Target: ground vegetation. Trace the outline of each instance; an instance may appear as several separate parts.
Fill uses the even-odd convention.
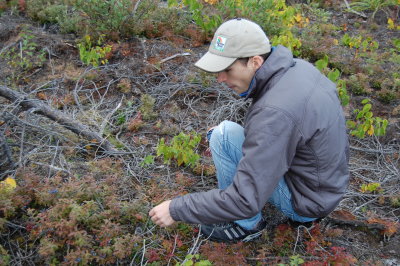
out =
[[[0,265],[240,265],[400,265],[399,219],[400,215],[400,54],[399,0],[361,0],[357,1],[317,0],[313,1],[249,0],[160,1],[156,0],[89,0],[0,0]],[[162,201],[188,193],[208,190],[216,186],[215,171],[205,138],[206,129],[224,120],[242,123],[249,102],[238,97],[216,81],[214,76],[198,70],[192,65],[207,49],[214,30],[223,21],[233,17],[245,17],[256,21],[264,28],[274,45],[283,44],[290,48],[295,55],[311,62],[336,83],[347,121],[351,152],[350,165],[351,179],[347,193],[337,209],[327,217],[312,224],[295,224],[268,205],[262,210],[268,224],[260,239],[250,243],[215,243],[201,237],[198,226],[181,223],[165,229],[155,226],[148,217],[148,211]]]

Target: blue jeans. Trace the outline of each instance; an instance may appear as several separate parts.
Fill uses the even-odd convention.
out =
[[[225,189],[231,184],[236,173],[236,169],[239,162],[242,157],[242,145],[244,141],[244,129],[236,123],[229,121],[224,121],[211,131],[207,133],[207,137],[210,143],[210,147],[217,174],[218,184],[219,189]],[[298,215],[293,209],[291,201],[292,197],[292,194],[287,185],[283,176],[268,201],[275,206],[286,216],[295,221],[302,222],[307,222],[315,220],[317,218],[309,218]],[[248,230],[254,229],[259,221],[262,219],[261,212],[256,215],[247,219],[235,221],[240,226]]]

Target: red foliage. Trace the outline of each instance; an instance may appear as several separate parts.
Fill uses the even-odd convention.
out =
[[[24,0],[18,0],[18,7],[21,12],[24,12],[26,9],[26,1]]]
[[[247,264],[246,262],[246,258],[250,253],[251,249],[248,248],[248,244],[244,244],[242,241],[236,244],[231,244],[210,242],[200,247],[201,253],[202,254],[215,265],[243,265]]]
[[[154,249],[150,249],[146,251],[146,255],[145,255],[148,260],[149,263],[153,262],[158,261],[161,259],[159,254],[157,253],[160,252]]]

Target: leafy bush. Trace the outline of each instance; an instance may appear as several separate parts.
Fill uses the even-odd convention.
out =
[[[175,0],[168,0],[170,6],[176,6],[180,5],[185,6],[191,11],[192,17],[196,24],[202,28],[205,33],[211,36],[219,25],[225,20],[236,17],[240,17],[249,19],[259,24],[271,38],[272,45],[276,45],[281,44],[291,49],[295,55],[299,55],[297,50],[301,45],[300,40],[294,36],[291,30],[294,24],[304,25],[305,21],[294,7],[286,5],[284,0],[227,0],[205,1],[204,5],[200,1],[188,0],[179,1]]]
[[[160,140],[157,146],[157,156],[163,155],[164,163],[169,164],[172,159],[176,160],[178,166],[183,165],[188,166],[195,167],[197,162],[201,157],[195,151],[195,150],[201,139],[201,136],[194,132],[190,134],[186,134],[182,132],[178,135],[173,137],[170,145],[165,145],[165,139],[163,138]]]
[[[339,79],[340,75],[340,74],[339,70],[335,69],[331,70],[328,68],[328,56],[326,55],[321,59],[317,61],[316,61],[315,65],[317,69],[318,69],[325,74],[326,74],[329,79],[336,84],[338,91],[338,95],[342,105],[347,106],[349,102],[350,98],[348,95],[346,87],[346,82],[343,80]]]
[[[33,40],[34,36],[24,32],[20,34],[20,40],[13,46],[9,48],[9,50],[2,56],[7,60],[7,64],[16,71],[28,71],[34,68],[42,66],[46,59],[44,54],[46,53],[44,49],[40,49],[37,43]]]
[[[369,103],[371,99],[365,99],[362,101],[363,107],[362,109],[355,109],[354,112],[356,116],[355,121],[350,121],[352,120],[347,121],[347,125],[351,130],[350,134],[358,137],[359,138],[363,138],[367,135],[372,136],[372,135],[381,136],[386,134],[386,129],[388,124],[388,120],[378,117],[374,117],[371,111],[372,105]]]
[[[182,3],[183,5],[187,6],[191,13],[193,19],[196,24],[208,35],[212,35],[214,31],[222,22],[222,20],[220,16],[216,14],[208,15],[206,13],[206,6],[205,6],[200,2],[202,1],[192,0],[183,0]],[[173,7],[178,6],[178,1],[176,0],[168,0],[168,3],[169,7]],[[211,0],[210,3],[212,3]]]
[[[143,28],[138,30],[136,26],[137,22],[142,20],[156,11],[158,1],[154,0],[138,2],[129,0],[112,0],[108,1],[98,0],[27,0],[27,14],[34,19],[44,23],[59,23],[62,32],[75,32],[84,35],[89,34],[96,39],[103,34],[108,37],[115,39],[120,38],[119,34],[129,34],[133,32],[143,32]]]
[[[380,183],[372,182],[374,183],[362,184],[360,188],[361,188],[361,192],[366,193],[373,193],[378,192],[376,193],[382,192],[381,184]]]
[[[100,36],[100,37],[97,42],[97,46],[93,46],[91,38],[88,34],[83,39],[82,41],[77,44],[81,61],[86,65],[91,65],[95,67],[99,66],[99,64],[105,64],[109,61],[105,58],[107,54],[111,52],[111,46],[109,45],[102,46],[104,36]]]
[[[349,36],[346,32],[346,34],[344,34],[341,40],[342,45],[343,45],[347,46],[351,48],[355,48],[363,52],[367,52],[368,51],[373,52],[379,48],[379,43],[370,37],[363,38],[362,36],[353,37]]]

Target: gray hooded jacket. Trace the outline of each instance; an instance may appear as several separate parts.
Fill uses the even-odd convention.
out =
[[[224,190],[214,189],[206,192],[194,193],[173,199],[170,205],[170,214],[174,220],[206,224],[243,219],[251,217],[261,210],[272,194],[280,179],[284,177],[292,193],[292,204],[297,214],[308,217],[325,217],[336,207],[343,196],[347,187],[349,178],[348,165],[348,141],[345,125],[345,121],[335,85],[308,62],[298,59],[294,59],[290,50],[282,46],[277,46],[266,61],[256,73],[247,96],[253,99],[245,120],[244,128],[245,140],[242,148],[243,156],[237,167],[237,172],[232,184]]]

